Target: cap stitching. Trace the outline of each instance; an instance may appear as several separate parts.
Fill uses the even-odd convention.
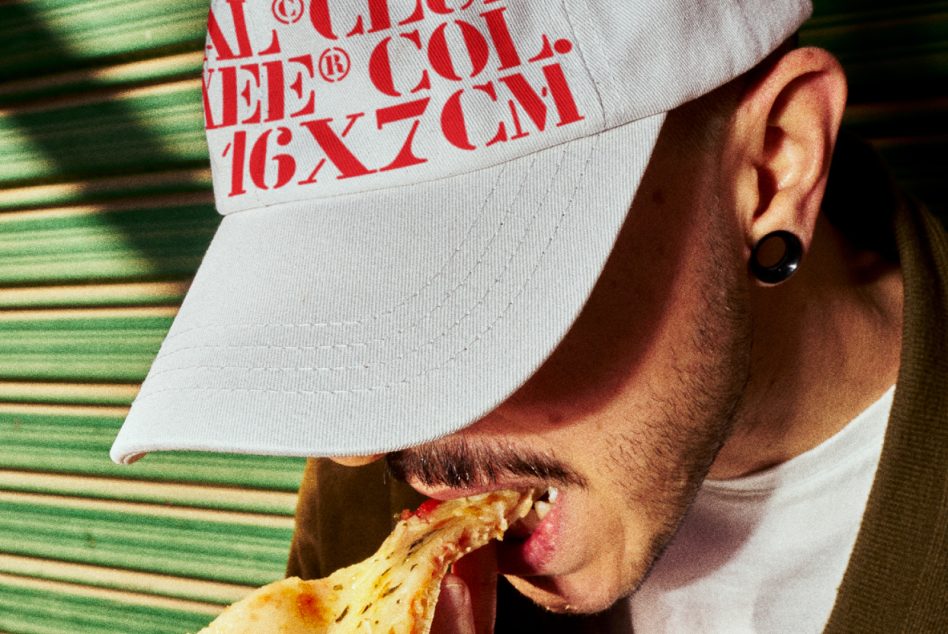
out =
[[[549,185],[543,195],[541,202],[535,206],[535,210],[526,228],[513,251],[509,254],[502,270],[483,294],[464,314],[440,334],[389,361],[367,363],[353,366],[291,368],[277,368],[219,365],[196,365],[171,368],[152,373],[153,378],[164,374],[192,369],[223,370],[233,369],[238,370],[271,372],[286,371],[333,371],[362,370],[374,367],[384,367],[415,353],[445,337],[471,315],[475,309],[483,304],[485,300],[504,276],[530,234],[541,209],[546,203],[562,168],[566,153],[563,152],[549,181]],[[421,322],[426,320],[436,311],[443,307],[445,299],[467,284],[468,280],[483,260],[483,251],[482,256],[461,283],[449,292],[438,305],[432,308],[427,314],[412,324],[395,332],[395,336],[403,334]],[[284,349],[289,350],[303,349],[307,347],[281,346],[224,346],[211,346],[209,347],[228,349]],[[367,347],[366,342],[355,342],[351,344],[331,344],[338,346]],[[527,179],[525,179],[513,201],[517,200]],[[385,339],[376,339],[375,342],[388,343]],[[163,358],[166,358],[179,351],[175,351]]]
[[[462,249],[467,242],[474,228],[478,223],[487,205],[493,198],[501,179],[509,164],[500,169],[491,189],[487,195],[476,218],[467,229],[465,236],[442,265],[439,271],[431,276],[416,291],[400,300],[394,306],[359,320],[343,321],[290,323],[278,324],[263,323],[219,324],[208,323],[194,326],[167,336],[162,346],[175,339],[191,332],[207,329],[299,328],[325,328],[355,326],[361,326],[391,314],[417,297],[443,274],[448,265]],[[475,268],[482,262],[483,254],[497,236],[496,231],[483,250],[481,255],[475,264]],[[519,195],[536,160],[535,155],[516,195]],[[515,197],[508,206],[504,214],[504,220],[510,215]],[[157,360],[174,354],[177,350],[163,356],[159,353]],[[457,287],[440,301],[450,298],[451,294],[456,291]],[[181,348],[184,350],[192,348]]]
[[[557,237],[561,224],[571,210],[577,193],[582,184],[595,149],[598,145],[598,140],[590,150],[576,185],[563,211],[557,221],[533,268],[518,291],[510,300],[495,320],[451,356],[439,364],[426,369],[414,375],[390,383],[364,388],[354,388],[347,390],[285,390],[269,388],[224,388],[209,386],[198,386],[167,388],[153,391],[138,397],[135,401],[140,402],[165,392],[175,392],[196,391],[226,393],[256,393],[344,395],[354,393],[367,393],[383,391],[397,387],[409,385],[415,380],[445,368],[492,330],[507,314],[509,310],[520,297],[536,273],[549,248]]]
[[[613,88],[600,80],[598,74],[592,70],[587,62],[587,58],[585,54],[586,41],[581,39],[577,33],[575,24],[581,22],[585,24],[590,32],[599,33],[590,16],[591,12],[587,0],[576,0],[577,7],[582,14],[570,10],[568,1],[560,2],[572,30],[574,39],[578,44],[577,49],[583,62],[583,65],[596,89],[596,96],[599,103],[603,127],[608,127],[607,120],[606,95],[615,102],[617,98],[613,93]],[[598,58],[598,66],[604,67],[614,83],[616,80],[612,65],[602,46],[602,40],[593,38],[589,46],[593,49],[592,53]]]
[[[521,195],[536,161],[535,157],[523,178],[517,192],[511,199],[500,222],[479,255],[477,260],[462,281],[451,289],[443,293],[437,304],[425,315],[397,330],[395,334],[402,334],[414,328],[444,306],[447,301],[460,289],[464,287],[470,278],[483,262],[487,253],[499,234],[500,229],[510,216],[514,205]],[[275,324],[257,323],[224,325],[218,326],[229,330],[263,328],[322,328],[357,325],[362,325],[392,313],[398,308],[416,297],[438,277],[442,275],[448,264],[455,256],[466,241],[466,237],[444,263],[440,271],[430,278],[423,287],[391,309],[368,317],[361,321],[345,322],[322,322],[295,324]],[[182,347],[166,352],[159,352],[154,363],[169,358],[181,352],[198,349],[239,348],[264,349],[270,346],[195,345]],[[313,349],[322,349],[364,347],[374,343],[385,342],[383,339],[376,338],[358,342],[326,344],[322,346],[314,346]],[[496,190],[502,173],[497,179],[480,212],[479,217]],[[214,327],[212,326],[198,326],[176,334],[175,337],[194,331]],[[288,346],[283,349],[307,349],[307,346]],[[564,150],[555,172],[558,173],[565,155]],[[475,225],[473,223],[468,230],[468,236]],[[162,346],[163,350],[168,340],[174,337],[168,337]],[[536,219],[536,213],[531,220]],[[279,349],[284,347],[274,346]]]

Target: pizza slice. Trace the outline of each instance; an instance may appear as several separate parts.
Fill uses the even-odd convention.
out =
[[[452,564],[466,554],[503,535],[509,526],[529,513],[534,501],[534,494],[505,490],[443,502],[429,501],[413,513],[403,512],[403,517],[375,554],[362,562],[339,570],[326,578],[311,581],[289,578],[262,587],[228,608],[199,634],[294,634],[382,632],[386,634],[427,634],[431,626],[442,580]]]

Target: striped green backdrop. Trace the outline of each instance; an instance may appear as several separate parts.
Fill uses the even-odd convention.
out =
[[[0,632],[195,632],[228,602],[281,575],[292,526],[292,512],[302,464],[298,460],[197,454],[156,454],[131,467],[114,467],[107,458],[108,447],[216,227],[200,112],[200,68],[207,0],[0,0]],[[948,209],[948,2],[896,2],[872,0],[817,0],[817,14],[804,33],[804,41],[835,50],[850,72],[853,90],[847,124],[878,145],[901,181],[943,213]]]
[[[106,453],[216,226],[200,111],[200,72],[207,0],[48,0],[32,2],[0,2],[0,275],[0,630],[10,632],[185,632],[200,629],[225,605],[283,572],[301,466],[299,460],[191,454],[154,455],[131,467],[112,466]]]

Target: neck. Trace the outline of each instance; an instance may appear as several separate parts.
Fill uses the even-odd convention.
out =
[[[808,255],[796,276],[779,287],[755,288],[752,294],[754,332],[750,378],[739,409],[733,433],[718,454],[708,477],[723,479],[747,475],[786,461],[828,440],[895,383],[899,366],[902,314],[902,280],[898,266],[874,254],[854,253],[826,221],[821,219]]]

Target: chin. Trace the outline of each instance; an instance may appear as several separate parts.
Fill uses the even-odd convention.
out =
[[[560,577],[542,576],[520,577],[506,574],[507,579],[515,589],[538,605],[552,612],[575,614],[594,614],[608,609],[618,600],[630,593],[618,585],[604,584],[601,577],[590,581],[588,577],[580,580],[580,575],[575,574]]]

